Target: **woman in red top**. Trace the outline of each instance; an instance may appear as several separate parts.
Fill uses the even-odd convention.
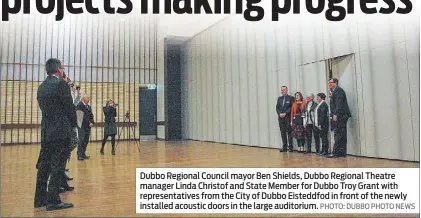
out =
[[[291,119],[292,133],[292,137],[296,139],[297,141],[298,146],[297,151],[300,152],[304,152],[305,134],[305,129],[303,124],[303,120],[306,101],[303,100],[303,96],[300,92],[296,92],[295,95],[295,101],[292,105],[291,112]]]

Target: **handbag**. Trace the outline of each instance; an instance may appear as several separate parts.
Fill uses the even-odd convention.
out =
[[[296,115],[294,118],[294,124],[297,125],[303,125],[303,117],[300,115]]]
[[[296,125],[303,125],[304,121],[303,123],[303,118],[301,112],[302,114],[301,108],[301,104],[297,104],[297,110],[295,115],[293,119],[294,119],[293,122]]]

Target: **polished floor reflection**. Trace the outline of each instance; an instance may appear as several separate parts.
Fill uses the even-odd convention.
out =
[[[47,212],[45,208],[33,209],[33,199],[35,187],[36,173],[35,165],[38,157],[39,145],[18,145],[1,147],[1,216],[35,216],[48,217],[67,216],[71,217],[84,216],[106,217],[125,216],[151,216],[147,214],[136,214],[135,207],[135,169],[143,167],[279,167],[299,168],[303,167],[356,168],[390,168],[419,167],[419,163],[408,162],[369,158],[353,157],[334,159],[327,159],[314,154],[280,153],[275,149],[270,149],[224,144],[190,141],[168,142],[142,142],[139,153],[135,142],[118,142],[117,156],[112,156],[110,143],[106,144],[105,155],[101,156],[99,152],[100,143],[89,143],[87,154],[91,156],[90,160],[76,161],[76,149],[68,166],[70,170],[69,175],[75,179],[69,182],[76,190],[61,195],[63,201],[75,203],[75,208],[58,211]],[[281,216],[278,214],[233,214],[229,216]],[[206,215],[194,214],[185,215],[175,214],[170,217],[186,216],[193,217]],[[305,214],[301,216],[311,216],[324,217],[332,215],[321,214],[316,215]],[[339,216],[364,216],[357,214],[339,215]],[[385,216],[377,214],[370,214],[365,216]],[[218,214],[220,218],[229,214]],[[282,214],[282,216],[299,216],[295,215]],[[158,216],[170,216],[168,213]]]

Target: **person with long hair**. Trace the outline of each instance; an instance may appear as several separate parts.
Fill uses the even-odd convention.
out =
[[[104,137],[102,141],[102,146],[100,151],[101,155],[104,155],[104,147],[108,137],[111,137],[112,149],[112,155],[115,155],[115,136],[117,133],[116,121],[115,117],[117,116],[116,105],[113,100],[109,99],[106,103],[106,105],[107,106],[103,107],[104,117],[105,115]]]
[[[303,96],[300,92],[296,92],[295,95],[295,101],[292,105],[291,112],[291,118],[292,133],[292,137],[296,139],[297,141],[298,146],[297,151],[301,153],[302,152],[304,152],[305,135],[306,137],[303,118],[304,116],[306,101],[303,101]]]

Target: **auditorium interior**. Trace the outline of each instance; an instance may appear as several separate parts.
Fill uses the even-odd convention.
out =
[[[29,15],[18,14],[10,17],[10,22],[0,22],[1,120],[1,216],[23,216],[60,217],[151,216],[151,214],[135,214],[135,168],[419,168],[420,154],[420,61],[420,21],[417,13],[392,19],[378,16],[366,20],[352,15],[341,23],[329,22],[320,17],[302,20],[292,16],[278,22],[263,21],[254,23],[245,21],[241,15],[183,16],[163,16],[134,13],[127,15],[112,15],[66,14],[61,22],[54,22],[54,15],[42,15],[34,13]],[[87,149],[90,159],[78,162],[75,149],[67,166],[74,190],[60,195],[63,201],[74,203],[74,208],[52,211],[33,207],[37,171],[35,167],[40,149],[41,114],[37,100],[37,89],[46,77],[45,62],[52,57],[60,59],[69,78],[90,97],[95,122]],[[275,105],[282,85],[287,85],[290,96],[299,91],[303,93],[327,93],[329,77],[339,78],[339,84],[346,92],[352,116],[347,124],[347,157],[328,159],[313,153],[278,152],[282,145]],[[106,143],[104,155],[99,154],[104,131],[104,116],[102,109],[108,98],[118,103],[116,121],[118,130],[116,155],[111,155],[110,141]],[[231,216],[368,216],[379,217],[383,214],[229,214]],[[228,214],[184,214],[182,216],[224,216]],[[162,216],[169,214],[152,214]]]

